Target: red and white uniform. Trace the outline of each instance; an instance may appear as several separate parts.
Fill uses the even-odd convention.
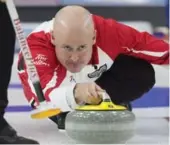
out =
[[[132,28],[125,25],[121,24],[116,21],[112,19],[105,19],[99,16],[93,15],[93,19],[97,33],[96,43],[93,47],[93,55],[91,60],[88,65],[84,67],[82,71],[74,74],[66,70],[60,63],[57,59],[55,53],[55,47],[52,45],[51,40],[50,32],[53,28],[53,20],[49,21],[43,23],[34,30],[27,38],[28,42],[34,61],[36,67],[40,78],[40,82],[42,86],[45,96],[48,101],[51,101],[59,107],[63,111],[69,111],[75,108],[77,104],[76,103],[73,96],[73,89],[76,83],[91,82],[95,81],[101,75],[94,77],[89,77],[89,75],[95,71],[93,65],[97,65],[99,68],[104,65],[106,65],[108,70],[114,62],[114,60],[118,54],[122,53],[135,56],[146,60],[153,64],[169,64],[169,45],[163,41],[155,38],[149,34],[145,32],[141,33]],[[33,86],[28,76],[25,65],[24,70],[20,70],[19,73],[20,78],[23,85],[25,95],[30,104],[34,99],[37,103],[37,99],[35,95]],[[22,55],[20,52],[19,57],[19,62],[21,61]],[[121,73],[126,73],[125,71]]]

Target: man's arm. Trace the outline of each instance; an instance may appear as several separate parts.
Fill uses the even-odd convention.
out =
[[[121,48],[122,48],[124,53],[144,59],[154,64],[169,64],[169,44],[165,42],[162,40],[157,39],[153,36],[146,32],[139,32],[136,30],[130,27],[120,23],[116,23],[115,25],[119,43]]]
[[[46,99],[47,101],[51,101],[53,103],[63,111],[67,111],[71,110],[77,105],[74,99],[73,93],[73,89],[75,85],[75,84],[70,85],[62,87],[63,80],[66,78],[66,71],[57,61],[54,49],[49,49],[48,42],[44,41],[45,37],[40,39],[37,35],[40,36],[42,32],[38,32],[30,35],[27,40],[28,40],[28,44],[31,50],[32,55],[40,80],[41,85]],[[24,64],[22,56],[20,53],[19,64],[18,62],[19,76],[20,78],[22,83],[25,95],[27,99],[34,108],[35,104],[39,102],[38,101],[31,81],[28,76],[26,69],[25,62]],[[42,36],[43,37],[43,33]]]

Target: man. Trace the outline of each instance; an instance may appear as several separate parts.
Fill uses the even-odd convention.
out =
[[[16,132],[7,122],[4,117],[5,109],[8,103],[7,94],[8,85],[10,80],[12,63],[13,63],[14,46],[15,42],[15,34],[8,13],[5,3],[1,3],[6,1],[2,0],[0,0],[0,144],[37,144],[39,143],[33,140],[18,136]]]
[[[53,20],[43,23],[32,32],[28,37],[28,42],[40,79],[41,84],[47,101],[50,101],[54,103],[64,112],[72,111],[77,105],[88,104],[99,104],[102,100],[99,94],[105,90],[110,96],[113,102],[117,104],[125,103],[125,104],[140,97],[151,89],[155,82],[155,76],[153,66],[149,63],[158,64],[169,64],[169,53],[168,44],[151,36],[147,32],[141,33],[134,29],[119,23],[112,19],[105,19],[102,17],[94,15],[82,7],[78,6],[68,6],[63,8],[58,12]],[[20,53],[18,66],[20,78],[23,85],[24,92],[27,99],[34,109],[39,104],[32,84],[29,78],[22,55]]]

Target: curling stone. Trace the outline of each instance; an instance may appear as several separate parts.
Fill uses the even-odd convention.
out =
[[[103,96],[103,102],[99,105],[88,105],[80,106],[76,109],[68,114],[66,118],[65,127],[67,135],[78,143],[91,144],[110,144],[125,143],[130,139],[133,137],[135,129],[135,115],[131,112],[127,110],[128,109],[123,106],[115,105],[111,100],[109,96],[104,93]]]

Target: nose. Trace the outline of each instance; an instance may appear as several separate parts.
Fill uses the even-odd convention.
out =
[[[76,62],[77,62],[79,57],[78,56],[76,53],[73,53],[70,57],[71,61]]]

